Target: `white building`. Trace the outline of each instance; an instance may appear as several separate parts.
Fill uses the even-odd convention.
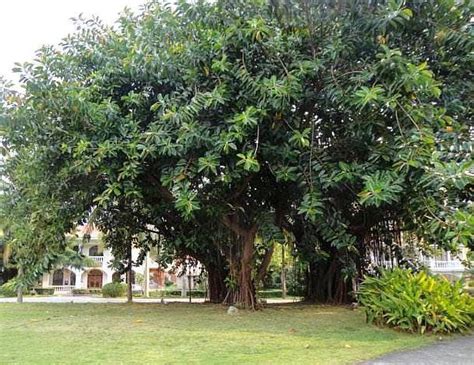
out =
[[[126,283],[126,274],[121,275],[109,265],[113,259],[111,251],[105,248],[101,241],[100,232],[95,230],[89,233],[84,227],[79,227],[77,232],[79,245],[82,254],[87,257],[92,261],[93,265],[78,269],[71,267],[62,267],[43,274],[41,281],[41,288],[53,288],[55,294],[71,294],[74,289],[81,289],[86,290],[101,289],[105,284],[120,280]],[[170,267],[166,268],[162,268],[158,263],[147,256],[144,261],[140,266],[134,266],[132,274],[132,286],[134,290],[143,291],[146,286],[145,282],[148,277],[148,290],[160,289],[164,289],[167,284],[171,284],[185,293],[188,288],[195,289],[197,279],[201,272],[201,267],[187,268],[180,267],[174,268]],[[139,254],[139,250],[133,248],[132,253],[132,258],[134,262]],[[84,234],[89,234],[91,239],[83,240]],[[139,275],[142,280],[137,280]]]
[[[420,252],[416,252],[411,255],[406,256],[411,256],[412,260],[415,260],[427,268],[433,273],[440,273],[456,277],[460,277],[469,269],[465,264],[469,259],[468,255],[469,249],[463,246],[461,246],[457,255],[450,253],[450,252],[433,248],[433,254],[430,256],[424,255]],[[398,266],[397,258],[393,257],[386,257],[382,260],[371,252],[369,254],[370,261],[376,266],[389,267]]]

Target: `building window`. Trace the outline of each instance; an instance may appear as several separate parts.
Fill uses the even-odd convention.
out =
[[[90,247],[89,252],[89,256],[101,256],[103,255],[102,252],[99,252],[99,248],[96,244],[95,246]]]
[[[64,275],[63,270],[55,270],[53,274],[53,278],[52,285],[57,286],[61,286],[63,285]]]
[[[71,286],[75,286],[76,282],[76,276],[74,272],[70,272],[70,284]]]

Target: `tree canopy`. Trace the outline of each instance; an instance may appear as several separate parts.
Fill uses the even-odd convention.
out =
[[[8,179],[14,187],[9,193],[10,222],[29,222],[12,230],[28,232],[26,246],[42,242],[41,253],[62,242],[65,233],[79,223],[88,221],[93,210],[96,224],[106,233],[107,242],[117,254],[132,242],[145,251],[158,244],[179,255],[191,255],[209,263],[224,259],[230,300],[251,307],[255,306],[255,265],[266,261],[257,254],[255,236],[290,234],[296,255],[309,262],[314,283],[310,296],[319,300],[344,300],[350,288],[348,282],[364,273],[366,255],[375,241],[390,245],[403,230],[416,238],[420,244],[434,244],[456,252],[460,244],[472,247],[474,220],[472,213],[472,95],[473,45],[470,4],[446,0],[422,2],[312,1],[178,1],[175,7],[150,1],[137,15],[126,10],[113,27],[102,24],[99,19],[76,19],[77,31],[57,45],[40,49],[34,62],[19,65],[24,93],[5,93],[1,110]]]

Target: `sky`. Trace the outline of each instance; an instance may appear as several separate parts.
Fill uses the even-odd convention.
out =
[[[126,7],[136,11],[145,0],[0,0],[0,75],[11,81],[17,82],[17,76],[11,70],[16,62],[32,61],[35,51],[45,44],[56,44],[68,34],[74,31],[74,27],[70,17],[77,17],[81,12],[86,16],[97,15],[106,23],[111,24],[118,18],[118,14]]]

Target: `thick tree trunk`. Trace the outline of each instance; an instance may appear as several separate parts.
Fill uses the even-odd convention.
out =
[[[338,250],[329,243],[324,241],[321,236],[318,240],[320,244],[320,249],[330,255],[326,258],[320,257],[316,254],[314,245],[305,239],[305,227],[304,222],[299,220],[290,228],[294,235],[296,245],[303,257],[310,259],[306,275],[305,300],[310,302],[340,304],[352,302],[349,293],[352,284],[345,279],[342,271],[344,267],[340,259]]]
[[[240,272],[240,277],[238,281],[239,286],[238,290],[237,301],[242,307],[246,308],[255,309],[256,307],[256,294],[255,287],[252,276],[253,262],[255,248],[254,250],[255,231],[251,230],[242,236],[242,252]]]
[[[214,263],[207,264],[206,267],[208,275],[209,301],[212,303],[221,303],[226,296],[227,291],[225,282],[226,274],[225,269],[222,264],[212,262]]]
[[[309,265],[307,275],[307,286],[305,299],[312,302],[337,304],[350,303],[350,298],[348,294],[351,285],[343,278],[342,271],[342,267],[337,256],[334,256],[325,261],[311,262]]]
[[[228,289],[228,292],[224,301],[225,304],[234,304],[247,309],[257,309],[255,285],[253,275],[252,276],[255,252],[255,248],[254,244],[257,228],[254,224],[250,229],[245,229],[239,228],[239,232],[235,246],[238,252],[236,252],[234,258],[229,258],[230,276],[234,281],[234,285]]]

